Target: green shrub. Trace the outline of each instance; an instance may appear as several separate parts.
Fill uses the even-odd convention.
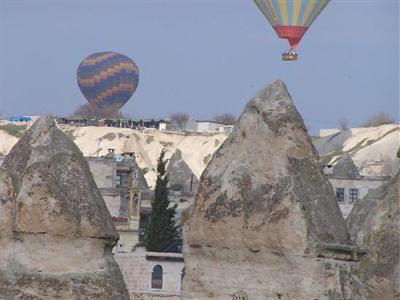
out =
[[[0,130],[6,131],[9,135],[19,138],[24,134],[27,128],[27,125],[26,125],[7,124],[3,125],[0,125]]]

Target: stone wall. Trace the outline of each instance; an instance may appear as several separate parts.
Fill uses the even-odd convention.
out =
[[[114,221],[114,223],[118,231],[120,238],[117,244],[112,251],[117,252],[127,253],[132,251],[135,245],[137,245],[139,241],[139,235],[138,231],[139,229],[139,225],[137,221],[133,220],[131,221],[122,221],[124,222]]]
[[[114,256],[123,274],[124,279],[129,292],[131,299],[139,300],[152,299],[161,299],[176,300],[180,299],[181,281],[182,271],[184,267],[183,259],[181,254],[156,253],[156,254],[165,257],[156,259],[142,248],[137,248],[134,252],[126,253],[116,253]],[[163,268],[163,289],[151,289],[151,274],[154,266],[159,265]],[[170,254],[174,258],[168,257]]]
[[[87,158],[91,172],[98,188],[100,189],[115,188],[115,178],[117,165],[115,159],[93,158]]]

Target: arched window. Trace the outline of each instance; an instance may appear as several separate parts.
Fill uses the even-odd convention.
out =
[[[163,279],[163,270],[161,266],[159,265],[157,265],[153,267],[151,278],[151,288],[156,289],[162,289]]]

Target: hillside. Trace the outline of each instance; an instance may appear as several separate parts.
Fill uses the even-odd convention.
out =
[[[135,152],[137,161],[140,167],[146,171],[145,176],[150,186],[154,186],[155,178],[155,166],[160,152],[163,148],[167,148],[166,158],[170,158],[177,148],[182,151],[182,156],[198,179],[214,152],[222,143],[228,135],[221,133],[173,132],[159,131],[142,131],[124,128],[98,127],[79,127],[63,125],[61,127],[78,145],[85,156],[98,156],[105,155],[110,147],[118,153],[127,152]],[[320,155],[322,164],[334,164],[345,151],[350,154],[362,175],[392,175],[399,167],[399,161],[396,157],[396,153],[400,145],[400,125],[395,124],[371,128],[359,128],[346,130],[330,136],[314,139],[314,143]],[[0,154],[7,154],[13,145],[17,142],[17,138],[4,130],[0,129]]]
[[[206,165],[214,152],[218,147],[226,138],[226,134],[213,134],[185,133],[158,131],[151,131],[145,132],[131,129],[100,127],[79,127],[74,129],[66,128],[66,130],[74,130],[74,140],[85,156],[96,156],[99,148],[99,156],[103,155],[107,153],[107,149],[114,148],[117,153],[128,152],[135,152],[137,162],[141,168],[147,170],[145,176],[150,186],[154,186],[156,176],[155,169],[158,157],[163,148],[167,149],[166,158],[170,158],[177,149],[181,150],[183,159],[185,160],[195,175],[199,178]]]
[[[156,176],[155,169],[158,157],[163,148],[167,149],[166,157],[169,159],[177,149],[181,150],[183,159],[185,160],[195,175],[199,178],[206,165],[214,152],[222,143],[226,138],[227,134],[219,133],[175,132],[157,131],[142,131],[125,128],[99,127],[80,127],[65,125],[59,126],[71,137],[81,150],[85,156],[101,156],[107,154],[109,148],[114,148],[116,153],[131,152],[135,152],[137,162],[141,168],[145,170],[145,176],[150,186],[154,186]],[[7,154],[18,139],[7,132],[0,129],[0,154]]]
[[[326,137],[316,139],[313,141],[320,155],[322,164],[335,164],[342,154],[346,152],[350,155],[358,168],[361,175],[387,175],[394,176],[399,167],[399,159],[397,159],[396,154],[400,146],[400,124],[390,124],[377,127],[348,129]]]

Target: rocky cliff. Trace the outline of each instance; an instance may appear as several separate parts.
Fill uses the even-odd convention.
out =
[[[374,300],[385,299],[396,300],[400,299],[400,189],[400,172],[387,185],[372,191],[361,201],[357,202],[347,221],[351,235],[358,244],[368,250],[368,254],[363,257],[358,264],[356,275],[361,283],[359,300]]]
[[[39,119],[11,150],[4,162],[0,174],[0,299],[129,299],[121,273],[110,251],[119,238],[105,204],[95,184],[86,161],[77,147],[50,119],[44,117]]]
[[[216,152],[202,175],[191,218],[185,236],[185,274],[182,294],[185,299],[351,299],[350,278],[351,263],[357,252],[355,247],[351,244],[344,220],[341,214],[331,186],[320,170],[317,153],[306,132],[303,121],[293,104],[285,85],[280,81],[276,81],[263,90],[247,104],[234,131]]]

